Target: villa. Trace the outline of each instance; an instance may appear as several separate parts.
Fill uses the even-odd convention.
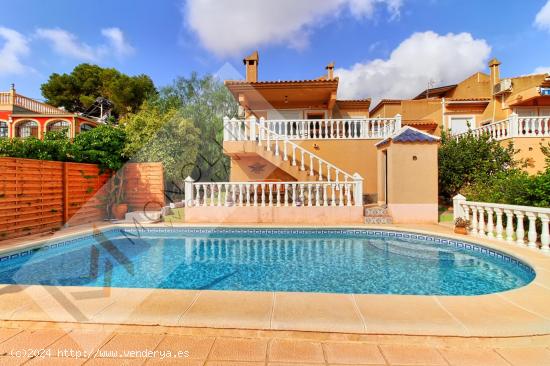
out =
[[[486,132],[506,146],[511,140],[519,151],[518,158],[527,160],[530,164],[528,171],[533,173],[544,169],[544,157],[539,147],[541,143],[547,142],[550,135],[550,77],[547,73],[506,78],[500,78],[500,62],[493,58],[489,63],[490,74],[478,72],[456,84],[426,89],[411,99],[382,99],[370,112],[371,117],[382,118],[391,117],[400,114],[404,124],[408,124],[437,135],[448,129],[452,135],[461,136],[470,129],[477,135]]]
[[[24,138],[32,136],[36,138],[43,139],[45,132],[67,129],[69,137],[73,138],[79,133],[87,131],[94,128],[100,123],[97,119],[66,111],[18,94],[13,84],[8,92],[0,92],[0,138]]]

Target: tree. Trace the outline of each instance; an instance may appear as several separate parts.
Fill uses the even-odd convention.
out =
[[[103,68],[99,66],[84,63],[76,66],[70,74],[51,74],[47,82],[41,85],[42,94],[48,103],[57,107],[62,107],[71,112],[82,112],[92,105],[97,97],[104,97],[115,103],[113,112],[115,116],[122,116],[130,112],[136,112],[147,97],[156,94],[156,89],[150,77],[146,75],[128,76],[113,68]]]
[[[97,163],[103,168],[107,168],[115,171],[120,169],[127,160],[123,153],[125,145],[126,135],[124,129],[116,126],[104,125],[100,125],[93,129],[79,134],[75,138],[70,153],[71,161],[87,163]]]
[[[179,110],[172,108],[163,111],[156,105],[145,102],[138,114],[130,114],[121,121],[126,132],[127,140],[124,150],[124,154],[137,162],[162,162],[166,180],[180,186],[184,179],[192,172],[201,141],[200,136],[200,130],[196,128],[190,120],[185,118]]]
[[[440,195],[444,201],[449,202],[452,198],[456,194],[477,182],[487,182],[492,178],[517,168],[521,162],[514,161],[514,149],[511,143],[506,148],[485,134],[481,136],[477,137],[470,133],[463,137],[457,139],[443,132],[439,154],[439,185]]]
[[[184,118],[190,119],[200,131],[200,137],[201,141],[196,159],[193,177],[202,181],[224,181],[228,179],[229,173],[229,159],[223,152],[223,116],[233,117],[237,115],[238,105],[228,90],[221,81],[210,75],[201,78],[194,72],[190,78],[181,77],[176,79],[171,86],[161,89],[159,97],[152,102],[162,110],[177,108]]]

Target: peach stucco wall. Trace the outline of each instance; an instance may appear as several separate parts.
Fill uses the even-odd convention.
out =
[[[378,160],[380,165],[377,183],[380,194],[379,204],[387,203],[395,223],[413,222],[420,223],[437,223],[438,219],[438,143],[390,143],[380,148],[378,152]],[[385,185],[384,176],[385,171],[383,161],[384,150],[387,155],[387,199],[383,194]]]
[[[546,166],[545,157],[541,150],[541,144],[546,147],[550,143],[550,139],[546,138],[539,138],[527,137],[517,138],[507,139],[500,141],[501,145],[506,147],[511,142],[513,142],[514,149],[519,151],[515,155],[516,159],[521,160],[526,160],[529,165],[525,170],[531,175],[544,170]]]
[[[281,169],[259,156],[255,155],[256,156],[235,156],[231,157],[231,163],[230,180],[234,182],[256,181],[270,179],[274,179],[282,181],[294,181],[296,179]]]
[[[215,207],[200,207],[187,207],[185,210],[185,222],[190,223],[237,223],[241,224],[252,223],[283,224],[308,224],[323,225],[346,224],[358,224],[363,222],[363,208],[354,206],[346,207]]]

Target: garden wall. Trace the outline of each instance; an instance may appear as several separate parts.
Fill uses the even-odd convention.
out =
[[[105,196],[111,172],[101,172],[98,166],[94,164],[72,163],[0,157],[0,240],[54,231],[66,224],[70,226],[104,220],[107,216]],[[130,163],[125,166],[125,188],[128,204],[135,210],[143,210],[145,203],[155,201],[154,210],[164,203],[164,191],[161,163]]]

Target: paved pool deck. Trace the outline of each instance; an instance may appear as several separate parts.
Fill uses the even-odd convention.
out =
[[[108,288],[1,285],[0,290],[0,320],[84,324],[125,325],[233,329],[272,331],[324,332],[363,335],[404,335],[460,337],[517,337],[550,335],[550,256],[526,247],[467,236],[455,235],[449,227],[441,225],[390,225],[378,226],[356,225],[347,227],[401,230],[426,234],[435,234],[474,242],[511,254],[532,266],[537,274],[535,280],[526,286],[501,293],[478,296],[432,296],[333,294],[313,293],[221,291]],[[37,245],[42,239],[31,240],[27,239],[3,244],[1,251]],[[89,228],[73,228],[56,233],[56,238],[87,232]],[[214,225],[176,225],[172,227],[207,226]],[[165,224],[148,225],[157,227]]]

